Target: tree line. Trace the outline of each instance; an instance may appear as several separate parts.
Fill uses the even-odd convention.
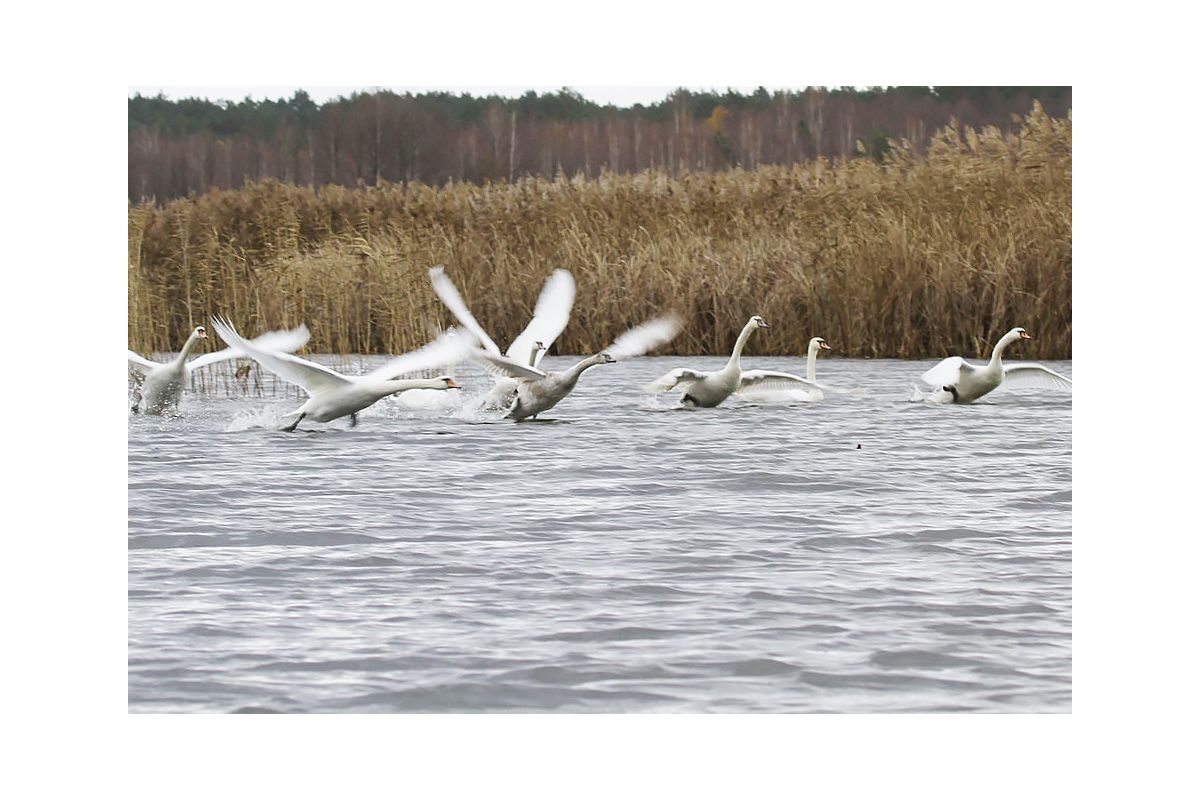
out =
[[[360,92],[318,105],[302,90],[287,99],[231,102],[139,96],[129,98],[129,200],[162,202],[215,189],[239,188],[246,182],[270,178],[298,185],[378,186],[389,183],[479,183],[533,176],[583,176],[656,170],[672,174],[800,163],[820,158],[859,157],[882,159],[895,139],[905,139],[920,150],[936,130],[954,120],[968,128],[994,126],[1007,133],[1037,100],[1050,116],[1065,117],[1071,108],[1071,87],[899,87],[858,89],[817,87],[800,91],[700,92],[678,89],[657,103],[626,108],[598,104],[569,89],[514,98],[433,93]]]

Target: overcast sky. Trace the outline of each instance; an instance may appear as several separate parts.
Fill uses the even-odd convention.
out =
[[[210,86],[130,86],[128,94],[156,95],[161,93],[172,99],[199,97],[211,100],[242,100],[248,95],[256,100],[286,98],[291,97],[297,89],[303,88],[316,103],[320,104],[340,96],[348,96],[354,92],[386,88],[398,93],[411,92],[415,94],[434,91],[445,91],[455,94],[469,93],[476,96],[493,94],[511,97],[519,96],[532,89],[540,94],[559,91],[562,86],[389,86],[385,87],[267,86],[216,87]],[[660,101],[677,87],[651,86],[627,87],[573,87],[574,90],[596,103],[630,106],[636,103],[649,104]],[[757,87],[753,86],[687,87],[694,89],[714,89],[721,91],[731,88],[743,94],[753,92]]]

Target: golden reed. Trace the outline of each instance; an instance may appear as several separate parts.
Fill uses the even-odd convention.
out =
[[[1037,105],[1014,133],[946,127],[920,152],[901,140],[881,164],[867,158],[680,176],[646,172],[588,180],[527,178],[513,183],[305,188],[264,181],[166,204],[129,206],[129,347],[140,352],[176,350],[192,327],[221,311],[248,334],[307,323],[313,333],[309,353],[396,353],[421,345],[450,318],[430,290],[427,268],[443,263],[482,324],[499,343],[510,341],[527,322],[545,277],[558,266],[572,270],[578,283],[575,311],[554,352],[579,354],[597,351],[628,327],[670,308],[682,313],[687,327],[663,353],[726,355],[745,319],[757,312],[772,325],[754,340],[750,353],[803,354],[810,336],[823,335],[841,355],[887,357],[983,356],[1004,331],[1021,324],[1036,337],[1021,348],[1020,358],[1071,357],[1071,119],[1051,119]]]

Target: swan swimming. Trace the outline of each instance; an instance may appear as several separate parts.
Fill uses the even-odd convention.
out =
[[[1039,364],[1025,363],[1004,365],[1001,360],[1003,352],[1013,342],[1033,339],[1023,327],[1016,327],[1007,332],[995,345],[990,361],[984,366],[970,364],[959,356],[948,357],[920,376],[924,382],[940,389],[923,398],[939,402],[970,403],[998,388],[1002,383],[1012,386],[1027,386],[1072,391],[1072,380]]]
[[[205,326],[196,326],[176,359],[163,363],[152,361],[132,351],[128,351],[128,361],[145,376],[140,389],[141,399],[133,405],[132,412],[161,415],[178,407],[184,388],[189,382],[192,371],[202,367],[240,356],[240,351],[230,348],[203,354],[188,362],[187,358],[200,341],[208,338]],[[304,324],[294,329],[266,333],[252,340],[255,345],[264,349],[288,352],[304,347],[311,335]]]
[[[575,281],[569,270],[557,269],[547,278],[534,310],[534,315],[523,331],[513,340],[503,357],[513,362],[525,360],[528,353],[529,367],[536,369],[542,357],[568,323],[575,296]],[[501,357],[501,351],[473,316],[454,284],[446,275],[442,265],[429,269],[430,279],[435,292],[463,327],[475,335],[485,350],[494,356]],[[502,372],[494,375],[495,381],[491,390],[480,402],[480,408],[497,409],[510,407],[518,388],[518,381]]]
[[[811,391],[815,388],[806,380],[787,373],[759,370],[742,373],[740,365],[740,356],[751,334],[759,328],[770,327],[761,316],[756,315],[751,317],[739,334],[727,365],[719,371],[708,372],[679,368],[664,375],[644,388],[648,393],[660,393],[683,389],[685,393],[681,401],[683,405],[697,407],[715,407],[734,394],[745,394],[761,391]]]
[[[448,332],[423,348],[393,359],[369,373],[359,376],[345,376],[327,367],[290,354],[265,350],[242,338],[228,321],[213,317],[213,328],[224,341],[282,378],[301,387],[310,396],[300,407],[285,414],[298,417],[285,431],[292,432],[305,417],[318,422],[327,422],[349,415],[351,428],[357,424],[357,413],[387,396],[411,389],[431,389],[448,390],[462,387],[448,376],[426,379],[400,380],[394,376],[421,370],[438,368],[464,360],[473,346],[472,337]]]
[[[529,365],[484,349],[476,349],[471,355],[490,371],[515,382],[516,400],[509,412],[509,416],[518,422],[528,418],[536,419],[537,415],[555,406],[574,389],[581,375],[592,367],[638,356],[671,340],[679,332],[680,324],[676,317],[671,315],[654,319],[625,332],[603,351],[587,358],[560,372],[545,372],[534,366],[546,346],[538,340],[530,344]]]

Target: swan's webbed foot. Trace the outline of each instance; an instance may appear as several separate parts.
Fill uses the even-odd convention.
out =
[[[356,412],[352,412],[350,415],[350,426],[351,428],[355,427],[358,423],[358,418]]]
[[[693,407],[697,406],[696,400],[689,394],[685,394],[681,400],[681,404]]]
[[[949,392],[953,397],[955,402],[959,402],[959,395],[958,391],[956,387],[951,385],[947,385],[942,387],[944,391]]]
[[[306,415],[305,413],[301,413],[296,420],[292,425],[288,427],[283,429],[286,432],[294,432],[302,420]]]

